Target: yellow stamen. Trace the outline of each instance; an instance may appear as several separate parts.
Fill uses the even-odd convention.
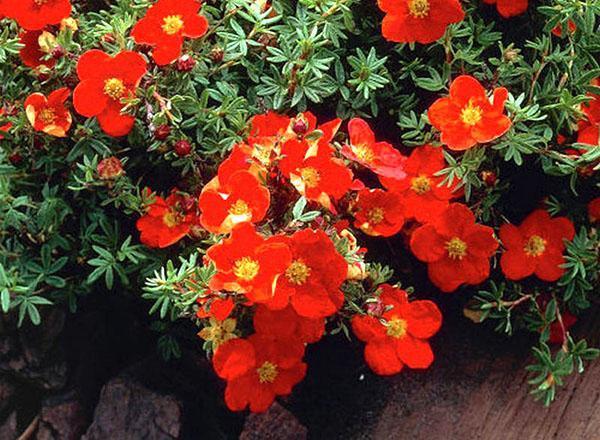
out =
[[[104,94],[115,100],[119,100],[123,95],[125,91],[125,86],[122,80],[115,78],[110,78],[105,81],[103,90]]]
[[[250,210],[248,205],[244,200],[238,199],[236,202],[231,205],[229,209],[229,213],[233,215],[243,215],[248,214]]]
[[[172,15],[166,16],[163,20],[163,25],[161,26],[164,32],[169,35],[173,35],[179,32],[183,29],[184,25],[181,15]]]
[[[474,126],[481,121],[483,112],[479,106],[474,106],[470,100],[469,103],[462,109],[460,117],[463,123],[470,126]]]
[[[371,224],[376,225],[380,223],[384,220],[385,216],[385,212],[383,208],[379,207],[376,207],[369,210],[366,215],[367,218]]]
[[[319,183],[321,178],[319,172],[315,168],[311,167],[307,167],[300,170],[301,177],[305,184],[307,188],[312,188],[316,187]]]
[[[373,151],[370,147],[366,146],[357,146],[356,148],[355,146],[355,151],[356,157],[360,160],[364,162],[369,163],[373,161],[375,157],[375,155]]]
[[[411,188],[416,194],[423,195],[431,190],[431,181],[427,176],[421,175],[422,176],[415,177],[411,179]]]
[[[44,108],[39,112],[38,117],[39,120],[46,125],[48,125],[52,123],[56,120],[56,115],[53,109],[49,108]]]
[[[249,257],[244,257],[234,262],[233,272],[236,277],[244,281],[250,281],[256,277],[259,271],[260,267],[259,262]]]
[[[547,241],[541,237],[537,235],[532,235],[528,240],[524,246],[524,251],[528,256],[537,257],[541,256],[545,252]]]
[[[428,16],[430,8],[430,4],[429,0],[409,0],[408,3],[409,13],[415,18],[424,18]]]
[[[273,383],[278,375],[278,370],[276,365],[268,361],[266,361],[256,370],[259,377],[259,383]]]
[[[445,247],[447,251],[450,258],[455,259],[462,260],[466,256],[467,252],[467,244],[458,237],[454,237],[446,243]]]
[[[292,284],[301,285],[305,283],[310,275],[311,269],[301,260],[299,259],[292,262],[285,272],[286,277]]]
[[[166,226],[170,228],[179,225],[180,221],[179,216],[176,212],[170,210],[164,214],[163,217],[163,222]]]
[[[405,336],[407,332],[407,321],[398,317],[394,317],[388,321],[387,326],[387,335],[395,338],[399,339]]]

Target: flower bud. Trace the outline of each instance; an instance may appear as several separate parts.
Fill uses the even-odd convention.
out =
[[[487,170],[481,172],[480,177],[481,175],[481,180],[489,187],[495,186],[497,182],[497,176],[495,172]]]
[[[217,46],[216,46],[211,49],[211,50],[209,54],[210,59],[215,63],[219,63],[223,61],[224,55],[224,51],[221,47]]]
[[[297,135],[301,136],[305,134],[308,130],[308,125],[304,118],[300,117],[293,122],[292,129]]]
[[[194,68],[196,64],[196,60],[189,55],[186,54],[179,57],[176,62],[176,69],[181,72],[188,72],[190,71]]]
[[[175,153],[180,157],[182,157],[186,156],[190,154],[192,150],[192,147],[188,140],[182,139],[175,143],[174,148]]]
[[[360,262],[356,262],[348,264],[347,279],[350,280],[355,280],[360,281],[366,279],[368,275],[366,268],[366,264],[361,261]]]
[[[97,167],[97,172],[101,180],[110,180],[115,179],[120,176],[124,174],[121,161],[117,157],[111,156],[100,161]]]
[[[78,25],[77,21],[73,18],[72,17],[69,17],[62,19],[60,23],[60,30],[63,31],[67,29],[71,30],[72,32],[76,32],[78,29]]]
[[[161,141],[166,140],[169,135],[171,132],[171,128],[168,124],[163,124],[156,128],[154,132],[154,138]]]
[[[12,165],[15,166],[19,165],[22,161],[22,157],[20,153],[16,152],[14,153],[13,153],[9,156],[9,160]]]

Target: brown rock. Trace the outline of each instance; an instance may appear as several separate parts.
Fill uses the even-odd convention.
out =
[[[37,435],[37,440],[74,440],[79,439],[84,432],[87,426],[87,419],[84,408],[77,397],[73,392],[66,395],[57,396],[47,399],[43,402]]]
[[[307,428],[300,423],[293,414],[276,402],[264,413],[252,414],[247,417],[242,434],[240,436],[240,440],[303,440],[307,438]]]
[[[16,391],[16,386],[5,378],[0,376],[0,415],[6,411],[7,411],[11,404]]]
[[[17,426],[17,416],[16,412],[12,412],[4,422],[0,422],[0,439],[5,440],[13,440],[18,437]]]
[[[179,438],[182,420],[182,411],[180,403],[175,397],[168,395],[162,395],[150,390],[128,377],[119,377],[112,380],[102,388],[99,402],[96,408],[93,421],[87,432],[83,437],[84,440],[102,440],[106,439],[135,440],[139,439],[150,440],[166,440]]]

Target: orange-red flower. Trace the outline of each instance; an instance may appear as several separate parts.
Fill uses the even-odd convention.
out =
[[[280,309],[285,307],[290,303],[296,312],[301,316],[311,318],[322,318],[334,314],[343,304],[344,298],[340,288],[347,276],[347,264],[345,260],[336,250],[330,238],[321,230],[304,229],[295,233],[290,237],[278,237],[282,242],[287,243],[291,252],[291,258],[285,266],[282,275],[278,278],[273,299],[265,305],[273,309]]]
[[[65,107],[65,102],[70,94],[70,90],[66,87],[55,90],[47,97],[40,93],[32,93],[26,100],[24,104],[26,115],[34,130],[43,132],[50,135],[58,137],[65,137],[71,125],[72,120],[70,112]]]
[[[174,192],[165,199],[156,196],[154,202],[149,206],[146,214],[137,220],[136,227],[141,232],[140,241],[148,247],[162,248],[167,247],[175,243],[187,235],[191,227],[195,222],[195,217],[193,213],[186,212],[185,204],[182,196]]]
[[[344,165],[342,161],[332,156],[332,152],[327,145],[312,146],[305,140],[292,139],[284,143],[281,152],[283,159],[279,162],[279,167],[283,175],[289,178],[291,182],[300,194],[304,195],[309,200],[316,201],[328,209],[334,209],[330,199],[339,199],[347,193],[352,184],[352,172]]]
[[[6,16],[16,21],[24,30],[39,30],[48,25],[60,24],[61,20],[68,17],[71,12],[71,4],[70,0],[3,0],[3,11]]]
[[[565,217],[551,218],[546,210],[536,210],[527,217],[520,226],[509,224],[502,225],[499,232],[500,238],[506,250],[502,255],[500,262],[501,268],[508,279],[518,280],[534,274],[539,278],[545,281],[556,281],[561,277],[565,270],[560,267],[565,261],[563,255],[565,247],[564,241],[573,239],[575,232],[573,223]]]
[[[424,225],[415,230],[411,238],[410,246],[413,253],[418,259],[427,263],[429,277],[433,284],[445,292],[455,291],[462,284],[478,284],[482,282],[488,277],[490,269],[489,259],[495,252],[498,247],[498,242],[494,237],[492,228],[475,223],[475,217],[469,208],[461,204],[453,203],[442,213],[438,221]]]
[[[355,220],[354,225],[368,235],[377,236],[389,237],[394,235],[400,231],[404,224],[404,207],[401,197],[396,193],[386,191],[379,189],[364,189],[358,192],[354,214]]]
[[[195,0],[157,0],[148,10],[143,18],[137,22],[131,33],[137,44],[147,44],[153,46],[152,56],[157,65],[165,65],[174,61],[180,56],[184,37],[196,39],[204,35],[208,28],[208,23],[205,17],[198,14],[201,4]]]
[[[288,306],[280,310],[272,310],[263,304],[256,307],[253,319],[255,332],[273,339],[283,339],[285,340],[296,339],[303,343],[314,343],[321,339],[325,331],[325,319],[321,318],[308,318],[298,315],[292,306]]]
[[[592,99],[581,107],[585,117],[578,124],[578,129],[579,127],[577,142],[579,143],[591,145],[600,145],[600,95],[588,94]],[[600,87],[600,80],[595,78],[592,82],[593,85]]]
[[[417,42],[425,44],[434,42],[443,36],[448,25],[462,21],[465,15],[459,0],[378,0],[378,7],[386,13],[382,23],[382,33],[385,39],[395,42],[404,43]]]
[[[269,207],[270,201],[269,191],[250,171],[240,170],[231,175],[227,181],[223,183],[216,177],[204,187],[199,198],[199,207],[201,211],[200,222],[204,228],[210,232],[218,234],[228,233],[235,225],[245,222],[257,223],[263,219]]]
[[[487,4],[493,5],[495,4],[500,15],[505,18],[508,18],[520,15],[526,12],[528,7],[528,0],[483,0],[483,2]]]
[[[563,25],[560,23],[554,27],[551,31],[552,34],[558,37],[562,37],[563,35]],[[574,34],[577,29],[576,25],[573,21],[569,19],[567,23],[567,27],[570,34]]]
[[[346,158],[355,161],[368,168],[380,176],[398,179],[405,177],[404,166],[406,159],[403,155],[390,144],[386,142],[376,142],[374,134],[367,122],[360,118],[355,118],[349,121],[348,127],[350,144],[343,145],[341,152]]]
[[[389,190],[400,195],[404,208],[404,214],[406,218],[413,218],[422,223],[433,221],[447,208],[451,199],[459,196],[459,193],[453,192],[453,188],[445,184],[441,185],[444,177],[434,175],[446,167],[446,162],[441,148],[425,145],[414,149],[407,160],[405,166],[407,177],[403,179],[395,179],[380,177],[381,183]]]
[[[600,221],[600,197],[597,197],[588,203],[588,216],[590,223],[594,224],[595,223]]]
[[[130,51],[123,51],[113,57],[100,50],[94,50],[86,51],[80,58],[77,65],[77,71],[80,81],[74,91],[73,100],[76,111],[86,117],[97,117],[102,130],[109,135],[117,137],[127,135],[134,125],[135,120],[133,116],[120,114],[124,106],[123,100],[134,97],[138,84],[146,72],[146,62],[140,54]]]
[[[207,256],[216,265],[217,273],[211,280],[210,285],[213,290],[223,290],[244,293],[251,302],[267,302],[273,299],[275,281],[285,270],[291,262],[291,253],[287,245],[274,236],[266,239],[257,233],[253,225],[249,223],[242,223],[233,229],[230,237],[208,249]]]
[[[7,122],[7,123],[0,125],[0,140],[4,139],[4,134],[5,134],[12,128],[12,124],[11,122]],[[0,120],[5,119],[2,117],[6,114],[5,113],[4,109],[0,108]]]
[[[232,339],[219,346],[213,359],[213,365],[217,375],[226,380],[225,401],[230,410],[237,411],[244,410],[248,405],[252,412],[265,412],[273,402],[276,396],[290,394],[294,386],[303,379],[306,373],[306,364],[301,361],[304,354],[304,345],[296,339],[283,340],[269,338],[255,333],[246,339]]]
[[[366,343],[364,355],[368,365],[378,375],[391,375],[400,372],[406,364],[410,368],[422,369],[429,367],[434,360],[434,356],[427,339],[431,338],[440,328],[442,321],[442,316],[437,306],[432,301],[424,300],[408,301],[407,293],[403,290],[385,284],[380,286],[382,292],[379,299],[381,307],[366,315],[356,315],[352,320],[353,331],[358,338]]]
[[[229,317],[235,306],[233,299],[229,296],[225,297],[220,296],[215,292],[200,298],[198,300],[199,307],[195,315],[200,318],[212,318],[218,321],[222,321]]]
[[[47,54],[40,49],[39,38],[43,32],[39,30],[37,31],[24,31],[20,33],[20,42],[24,46],[19,50],[19,55],[24,65],[25,65],[31,68],[36,68],[40,66],[44,66],[50,69],[55,65],[56,61],[54,58],[44,59]]]
[[[428,112],[428,116],[432,125],[441,132],[441,141],[453,150],[465,150],[474,146],[478,143],[486,143],[498,138],[507,132],[511,125],[511,121],[504,113],[504,105],[508,95],[508,90],[502,87],[494,89],[492,102],[490,102],[482,85],[473,76],[463,75],[456,78],[451,84],[449,96],[439,99],[433,103]]]

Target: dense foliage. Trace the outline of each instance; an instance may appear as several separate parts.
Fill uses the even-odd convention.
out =
[[[598,190],[600,102],[600,4],[593,0],[514,1],[383,0],[378,3],[352,0],[250,1],[118,0],[108,7],[104,2],[56,0],[0,2],[0,130],[0,302],[3,313],[16,314],[19,326],[28,321],[39,325],[46,307],[65,307],[77,314],[78,299],[87,295],[143,295],[160,331],[159,348],[166,358],[179,355],[178,343],[168,330],[183,318],[198,325],[200,346],[214,362],[216,373],[228,381],[226,400],[231,409],[265,410],[275,395],[287,394],[304,375],[303,348],[326,334],[342,333],[366,342],[365,360],[377,374],[394,374],[404,367],[425,368],[434,360],[427,341],[442,323],[434,298],[421,297],[432,285],[466,303],[464,314],[477,323],[494,319],[498,330],[509,334],[523,328],[539,335],[531,368],[533,392],[548,405],[567,374],[580,371],[599,352],[571,335],[568,328],[597,300],[599,277]],[[378,246],[398,234],[396,253],[408,256],[386,266],[378,263]],[[368,251],[361,245],[366,235],[377,237]],[[264,383],[272,387],[253,396]]]

